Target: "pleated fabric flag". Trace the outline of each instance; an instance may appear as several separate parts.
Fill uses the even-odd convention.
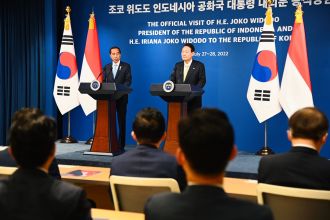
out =
[[[78,88],[79,82],[77,65],[75,53],[74,44],[71,26],[70,14],[70,9],[71,8],[67,7],[67,12],[68,12],[64,21],[64,28],[59,57],[58,62],[57,70],[54,84],[53,95],[58,108],[62,115],[79,106],[79,101],[78,97],[79,93]]]
[[[275,40],[275,33],[273,25],[272,9],[270,5],[267,8],[265,21],[264,22],[263,30],[259,41],[259,45],[257,51],[247,93],[247,97],[248,101],[254,112],[260,124],[261,123],[281,112],[281,107],[279,103],[279,85],[278,70],[276,53]]]
[[[100,51],[98,35],[95,17],[94,12],[90,16],[89,21],[89,25],[86,43],[84,56],[82,66],[80,79],[80,83],[87,82],[91,82],[96,79],[102,82],[102,68],[100,55]],[[86,94],[79,94],[79,100],[85,115],[89,115],[91,113],[96,110],[96,100],[90,96]]]
[[[286,61],[281,84],[280,99],[280,103],[287,116],[289,117],[296,111],[302,108],[307,107],[313,107],[312,89],[309,70],[308,59],[306,44],[304,25],[302,14],[303,14],[301,7],[301,5],[299,5],[295,13],[295,22],[293,27],[289,49],[287,55]]]

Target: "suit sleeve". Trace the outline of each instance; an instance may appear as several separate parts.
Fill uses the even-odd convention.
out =
[[[76,209],[73,212],[73,216],[69,218],[71,219],[84,220],[92,220],[91,213],[91,204],[88,200],[86,196],[86,195],[85,191],[81,190],[79,194],[79,197],[77,203]]]
[[[129,86],[130,86],[132,81],[131,68],[130,64],[127,64],[127,69],[125,73],[125,78],[124,85]]]
[[[205,67],[203,63],[201,63],[199,73],[199,80],[197,84],[198,86],[203,87],[205,86],[206,82],[206,80]]]
[[[172,72],[170,76],[170,80],[175,84],[177,83],[176,76],[177,69],[177,65],[175,65]]]
[[[102,77],[102,82],[107,82],[107,75],[106,68],[107,70],[107,65],[103,67],[102,69],[102,73],[103,79]]]

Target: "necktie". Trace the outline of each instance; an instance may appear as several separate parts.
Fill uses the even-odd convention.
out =
[[[116,75],[118,69],[118,65],[116,64],[114,64],[113,67],[113,74],[114,77],[115,79]]]
[[[189,68],[189,65],[184,65],[183,77],[183,81],[185,81]]]

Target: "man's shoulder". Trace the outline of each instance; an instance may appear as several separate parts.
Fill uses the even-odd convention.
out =
[[[80,196],[84,191],[82,188],[67,182],[62,181],[58,180],[54,180],[52,184],[52,191],[58,198],[69,197],[73,197]]]
[[[195,65],[205,66],[204,65],[201,61],[196,60],[192,60],[192,64]]]
[[[122,61],[120,61],[120,65],[125,66],[130,66],[130,64],[126,62]]]
[[[231,219],[251,219],[247,216],[252,216],[256,219],[265,219],[272,220],[272,215],[270,209],[266,207],[255,204],[251,202],[228,197],[225,200],[226,196],[220,200],[216,199],[208,203],[207,211],[204,213],[206,218],[211,217],[215,215],[222,214],[225,220],[227,215],[236,216],[236,218]],[[183,215],[186,213],[194,213],[194,209],[202,208],[200,202],[197,201],[178,193],[163,193],[152,196],[147,202],[145,207],[146,215],[155,215],[155,211],[151,210],[159,210],[156,216],[171,217],[175,212],[176,214],[180,213]]]

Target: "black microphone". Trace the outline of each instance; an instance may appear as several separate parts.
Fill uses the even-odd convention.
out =
[[[100,76],[105,72],[102,70],[97,77],[96,80],[98,80]]]

